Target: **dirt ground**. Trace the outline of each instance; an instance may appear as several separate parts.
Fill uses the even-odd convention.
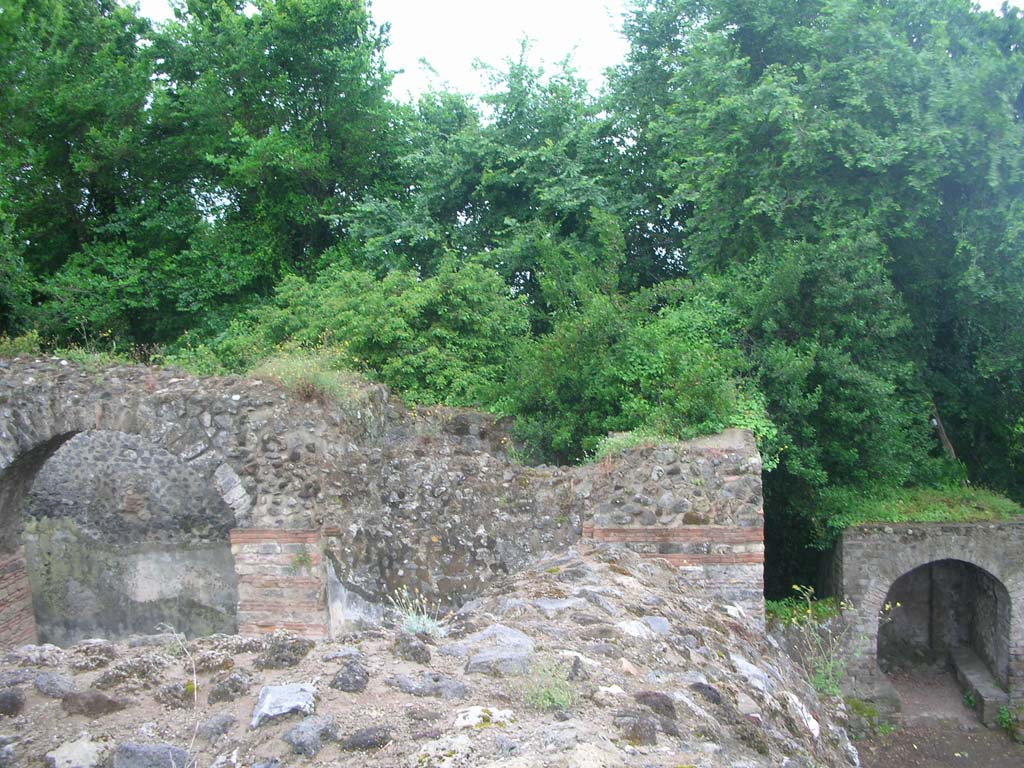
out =
[[[961,691],[952,675],[947,672],[917,674],[892,678],[903,701],[903,725],[893,732],[856,742],[864,768],[944,768],[952,766],[969,766],[973,768],[1024,768],[1024,745],[1015,743],[1004,731],[984,728],[973,711],[963,705]]]

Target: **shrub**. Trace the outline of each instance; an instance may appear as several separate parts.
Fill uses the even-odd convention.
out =
[[[233,322],[228,331],[211,344],[215,353],[227,368],[238,371],[250,369],[269,355],[324,353],[345,361],[345,367],[368,373],[393,388],[408,402],[480,405],[492,401],[494,388],[502,378],[513,343],[528,332],[527,310],[522,300],[511,298],[501,278],[493,271],[474,264],[446,264],[432,277],[421,281],[414,272],[392,272],[380,280],[368,272],[330,268],[312,282],[290,275],[279,284],[274,300]]]
[[[1008,707],[1004,705],[999,707],[996,718],[996,724],[1005,731],[1013,731],[1017,723],[1017,719],[1012,710]]]
[[[629,299],[594,294],[578,310],[558,316],[550,334],[522,342],[516,348],[502,406],[517,417],[517,437],[542,457],[571,462],[594,453],[609,432],[630,432],[643,436],[664,436],[676,440],[714,433],[730,426],[752,428],[764,454],[766,469],[774,466],[776,431],[766,412],[764,399],[744,375],[745,363],[736,338],[736,319],[724,305],[695,292],[689,284],[676,284]]]
[[[41,349],[41,341],[38,331],[32,330],[21,335],[13,337],[9,337],[6,335],[0,335],[0,357],[13,357],[21,355],[30,355],[39,354]]]
[[[542,711],[565,711],[575,705],[578,699],[577,691],[567,676],[567,671],[564,665],[550,662],[539,662],[533,666],[529,674],[524,680],[521,693],[525,705],[532,709]]]

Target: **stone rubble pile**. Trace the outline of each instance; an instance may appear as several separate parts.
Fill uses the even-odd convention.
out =
[[[161,644],[85,642],[69,649],[29,645],[9,651],[0,667],[0,767],[49,765],[55,768],[153,768],[195,766],[258,768],[316,765],[405,768],[676,768],[683,766],[718,768],[858,766],[835,703],[821,701],[785,654],[764,633],[758,623],[733,606],[712,605],[681,582],[680,571],[620,549],[603,546],[543,558],[447,617],[444,636],[408,636],[395,629],[368,630],[319,645],[284,633],[258,639],[218,635],[184,642],[170,635]]]

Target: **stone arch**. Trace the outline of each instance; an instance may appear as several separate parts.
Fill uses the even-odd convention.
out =
[[[24,524],[20,542],[26,560],[38,641],[66,646],[88,637],[116,637],[149,633],[166,624],[190,636],[237,630],[238,587],[228,535],[235,526],[233,514],[211,483],[182,461],[139,435],[118,432],[89,430],[66,441],[42,466],[33,482],[21,516]]]
[[[958,558],[930,562],[900,576],[891,586],[885,606],[900,606],[880,616],[876,656],[883,671],[890,672],[913,669],[922,663],[944,662],[951,654],[972,654],[1002,687],[1008,685],[1009,646],[1011,619],[1011,602],[1008,589],[991,573]]]
[[[987,574],[1005,590],[1009,626],[1007,644],[1006,684],[1012,701],[1024,701],[1024,630],[1020,602],[1024,597],[1024,567],[1021,556],[1024,545],[1024,527],[1019,524],[926,524],[895,526],[865,526],[845,531],[837,558],[840,572],[839,582],[845,595],[855,606],[851,616],[849,657],[854,689],[858,692],[877,690],[886,686],[877,658],[879,619],[894,584],[906,575],[935,563],[960,562]]]
[[[73,436],[93,429],[139,435],[184,462],[209,482],[231,511],[234,527],[244,526],[253,501],[227,455],[232,446],[223,436],[230,433],[231,419],[217,393],[172,385],[183,380],[165,372],[153,372],[142,367],[108,369],[95,374],[51,361],[19,362],[0,361],[0,610],[0,645],[34,640],[36,634],[24,558],[19,548],[22,513],[29,488],[43,464]],[[212,422],[211,411],[216,411],[224,423],[217,427]]]

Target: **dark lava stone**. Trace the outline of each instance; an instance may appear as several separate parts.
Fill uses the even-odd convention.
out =
[[[357,660],[351,659],[345,663],[337,673],[329,686],[347,692],[361,692],[366,688],[369,681],[369,674],[365,667]]]

